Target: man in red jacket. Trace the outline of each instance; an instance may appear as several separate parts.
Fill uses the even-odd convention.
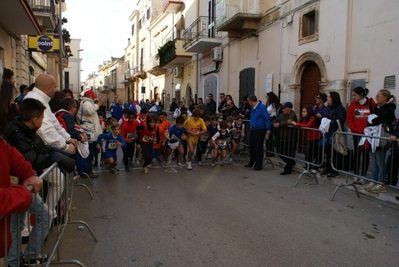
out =
[[[14,148],[7,144],[4,139],[0,138],[0,161],[2,164],[2,170],[0,173],[0,258],[4,257],[5,247],[6,244],[7,246],[7,252],[9,248],[12,240],[10,230],[11,214],[25,211],[30,207],[32,200],[32,194],[27,188],[28,185],[32,185],[34,194],[35,193],[39,192],[42,186],[42,180],[36,176],[36,172],[32,168],[31,164],[25,160],[23,156]],[[11,185],[10,178],[11,175],[19,178],[20,185]],[[7,230],[7,244],[5,243],[5,226]]]

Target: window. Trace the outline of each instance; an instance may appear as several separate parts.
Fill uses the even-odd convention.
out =
[[[301,12],[299,24],[299,45],[311,42],[319,40],[318,39],[318,34],[319,12],[319,6],[317,5],[309,8],[305,9]]]
[[[147,20],[150,19],[151,12],[151,8],[150,6],[147,10]]]
[[[131,36],[132,35],[134,35],[135,29],[135,24],[132,24]]]

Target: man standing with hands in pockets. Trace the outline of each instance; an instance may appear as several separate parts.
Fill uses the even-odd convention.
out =
[[[251,107],[250,122],[250,138],[249,143],[250,157],[250,161],[245,167],[253,168],[256,172],[257,171],[261,170],[263,165],[263,143],[266,135],[269,137],[271,133],[271,127],[270,118],[268,114],[266,106],[261,103],[254,94],[248,97],[248,102]]]

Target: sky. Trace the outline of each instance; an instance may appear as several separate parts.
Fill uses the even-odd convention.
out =
[[[85,81],[88,75],[98,71],[98,65],[104,64],[102,61],[111,60],[111,57],[122,57],[124,54],[124,50],[128,43],[131,33],[131,24],[129,18],[136,6],[136,0],[66,0],[66,5],[67,9],[61,16],[67,18],[68,22],[62,26],[67,29],[71,35],[71,39],[81,39],[80,48],[85,50],[80,52],[81,64],[81,80]]]

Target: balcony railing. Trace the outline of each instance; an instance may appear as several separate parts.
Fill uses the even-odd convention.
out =
[[[46,31],[47,29],[53,31],[56,23],[54,2],[52,1],[46,1],[48,2],[40,1],[30,0],[30,5],[35,15],[38,19],[40,25],[42,29],[42,31]],[[40,4],[36,3],[39,2]]]
[[[221,37],[222,39],[222,34],[216,31],[214,19],[205,16],[201,16],[193,22],[186,30],[183,34],[183,48],[187,50],[191,46],[198,42],[202,42],[203,43],[198,45],[199,48],[189,52],[204,52],[218,45],[222,42]],[[210,39],[220,39],[218,40],[212,40]]]
[[[167,43],[169,44],[165,47],[163,47],[163,51],[160,51],[159,57],[160,61],[160,66],[163,66],[170,61],[176,56],[176,50],[175,43],[176,42],[172,41]]]

